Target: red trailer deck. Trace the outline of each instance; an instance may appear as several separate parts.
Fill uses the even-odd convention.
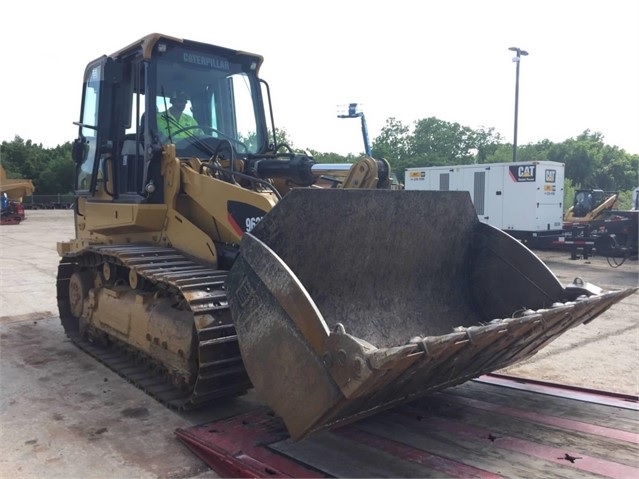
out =
[[[225,477],[464,477],[494,478],[499,477],[563,477],[567,478],[604,477],[624,479],[639,477],[639,397],[518,379],[494,373],[339,428],[320,433],[298,442],[291,441],[281,420],[266,408],[259,408],[237,416],[185,429],[176,429],[176,436],[217,473]]]

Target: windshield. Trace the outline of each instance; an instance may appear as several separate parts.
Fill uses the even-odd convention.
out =
[[[233,54],[232,58],[222,56],[218,50],[204,53],[179,46],[167,45],[166,50],[157,57],[155,76],[156,131],[162,141],[176,143],[179,152],[181,144],[194,138],[215,138],[228,140],[237,153],[257,153],[265,141],[264,136],[263,113],[257,114],[261,107],[256,108],[260,90],[255,70],[256,64],[251,58]]]

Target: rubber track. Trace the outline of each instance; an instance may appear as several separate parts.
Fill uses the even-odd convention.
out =
[[[110,336],[113,344],[107,347],[99,346],[78,333],[78,321],[70,312],[68,290],[69,280],[76,268],[98,268],[106,261],[136,271],[140,278],[150,283],[158,290],[165,290],[177,295],[187,303],[185,309],[192,311],[194,324],[198,316],[210,314],[217,318],[228,309],[224,284],[227,273],[195,262],[174,249],[170,248],[135,244],[110,246],[92,246],[75,254],[68,255],[61,260],[58,271],[57,294],[61,321],[67,335],[77,346],[144,391],[169,407],[181,410],[198,408],[221,398],[241,395],[252,387],[241,358],[235,330],[228,313],[229,322],[197,330],[199,368],[196,382],[191,392],[178,388],[167,379],[162,368],[158,368],[152,359],[144,357],[143,353]]]

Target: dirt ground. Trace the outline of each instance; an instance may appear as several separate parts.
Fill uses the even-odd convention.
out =
[[[167,409],[71,345],[64,335],[57,316],[55,280],[58,261],[56,242],[70,239],[74,235],[72,210],[27,211],[27,220],[19,225],[0,227],[0,398],[0,476],[20,478],[155,478],[218,477],[173,437],[176,428],[199,424],[243,410],[257,399],[253,394],[234,400],[221,402],[218,408],[198,413],[176,413]],[[530,359],[500,372],[516,376],[639,396],[639,293],[630,296],[587,325],[581,325],[568,332]],[[639,286],[639,263],[634,259],[614,268],[602,257],[571,260],[569,252],[536,252],[564,285],[579,277],[608,290]]]
[[[639,396],[639,293],[635,293],[616,305],[590,323],[579,326],[569,331],[531,358],[499,372],[515,376]],[[569,252],[555,252],[537,251],[536,253],[555,274],[563,284],[570,284],[577,276],[604,289],[620,289],[639,286],[639,263],[635,260],[628,260],[618,267],[612,267],[606,258],[594,256],[587,259],[571,260]]]

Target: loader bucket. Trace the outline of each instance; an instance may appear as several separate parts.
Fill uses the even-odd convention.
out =
[[[325,189],[298,189],[285,196],[241,242],[240,255],[229,274],[227,292],[244,363],[255,389],[270,408],[283,419],[294,441],[319,430],[343,424],[507,366],[531,356],[568,329],[592,319],[637,289],[602,292],[583,283],[564,288],[553,273],[527,248],[505,233],[478,220],[468,192]]]

